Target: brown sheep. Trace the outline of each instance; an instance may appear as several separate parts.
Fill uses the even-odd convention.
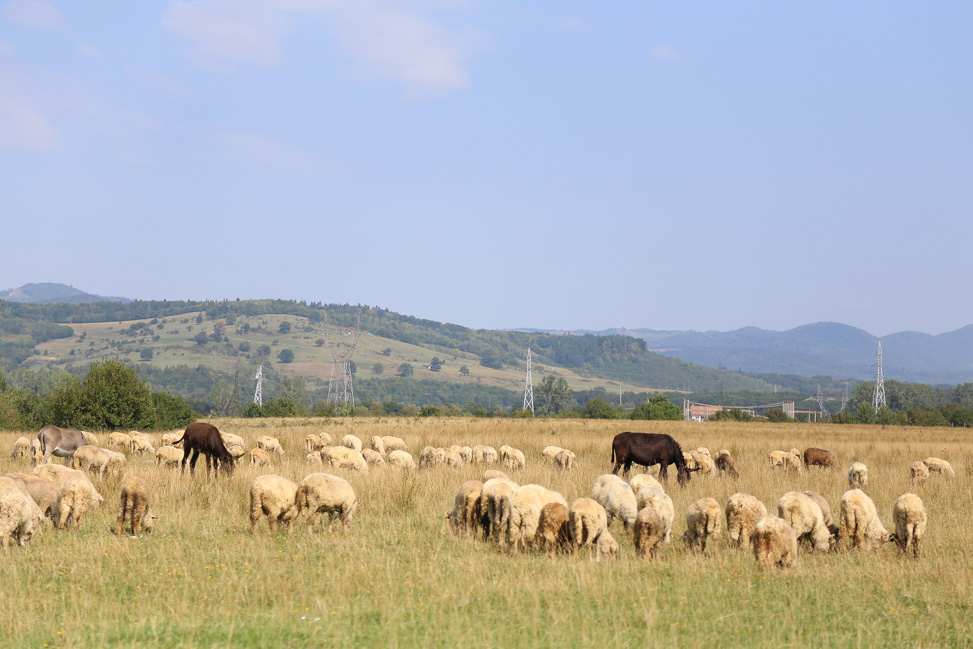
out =
[[[570,542],[569,525],[569,509],[561,503],[548,503],[542,507],[535,536],[542,551],[553,554],[556,550],[562,552],[567,550]]]
[[[819,466],[833,469],[837,469],[838,465],[832,453],[826,450],[812,447],[805,450],[803,455],[805,466],[809,468],[812,466]]]
[[[729,451],[724,449],[720,450],[715,460],[716,467],[721,474],[725,473],[736,479],[739,478],[739,474],[735,466],[735,463]]]

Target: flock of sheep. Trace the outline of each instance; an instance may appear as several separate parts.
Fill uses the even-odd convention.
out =
[[[480,480],[469,480],[460,485],[446,519],[455,533],[481,536],[514,554],[529,550],[575,553],[583,550],[596,559],[617,557],[618,545],[608,528],[618,518],[634,542],[636,556],[654,558],[661,547],[670,542],[675,513],[672,500],[652,472],[634,475],[628,482],[612,473],[596,477],[589,496],[568,502],[562,494],[537,484],[518,485],[503,470],[487,469]],[[888,534],[866,492],[868,467],[856,461],[847,473],[850,489],[841,497],[838,524],[834,523],[828,501],[813,491],[788,491],[777,502],[777,516],[769,515],[765,504],[748,493],[733,493],[722,507],[714,498],[701,498],[687,507],[682,540],[688,550],[716,548],[724,521],[730,545],[752,549],[760,569],[793,567],[800,542],[805,541],[814,552],[827,552],[839,544],[870,551],[892,540],[917,558],[928,516],[921,500],[914,492],[901,495],[893,506],[895,534]],[[87,475],[123,477],[127,455],[111,448],[121,448],[133,455],[154,454],[158,466],[179,466],[184,451],[171,445],[183,435],[179,430],[163,435],[158,450],[155,437],[141,433],[111,433],[102,449],[93,435],[84,433],[89,445],[77,449],[68,466],[40,463],[39,448],[23,436],[16,441],[11,456],[35,460],[33,472],[0,474],[0,541],[6,550],[11,536],[22,547],[48,518],[57,529],[80,529],[85,513],[104,501]],[[355,435],[346,435],[333,447],[330,435],[323,433],[305,437],[306,465],[368,473],[369,467],[388,466],[410,470],[438,466],[496,465],[509,472],[526,468],[525,453],[512,447],[469,446],[425,447],[415,461],[402,438],[373,436],[367,449]],[[284,525],[289,531],[303,513],[310,528],[319,523],[324,514],[348,527],[359,502],[350,483],[341,477],[315,471],[296,483],[278,475],[260,475],[251,484],[249,514],[251,533],[265,515],[271,530]],[[116,535],[128,520],[134,536],[152,527],[151,495],[144,479],[128,474],[122,480]],[[832,454],[821,449],[808,449],[803,456],[795,449],[770,453],[771,466],[802,471],[813,465],[837,468]],[[732,455],[723,449],[714,461],[705,447],[682,454],[692,471],[738,477]],[[270,465],[273,455],[285,455],[276,437],[260,436],[248,459],[255,466]],[[952,478],[955,474],[947,461],[928,457],[911,465],[913,479],[917,484],[929,479],[930,471]],[[544,462],[565,471],[577,468],[574,452],[550,445],[540,453]],[[247,453],[242,437],[220,432],[224,444],[235,459]]]

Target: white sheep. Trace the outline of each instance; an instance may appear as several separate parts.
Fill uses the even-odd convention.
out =
[[[460,448],[459,453],[465,464],[472,464],[473,460],[473,449],[468,446],[464,446]]]
[[[97,436],[87,431],[81,431],[81,433],[87,445],[99,446],[99,442]],[[153,440],[154,438],[149,437]]]
[[[69,467],[57,464],[40,464],[32,469],[32,475],[49,479],[60,485],[67,479],[71,477],[81,477],[87,480],[87,476],[81,471],[69,468]]]
[[[582,497],[573,501],[569,509],[569,528],[573,552],[577,552],[581,547],[591,548],[596,546],[599,536],[607,530],[607,514],[603,506],[591,498]]]
[[[767,515],[767,509],[763,502],[748,493],[738,492],[729,497],[725,506],[725,513],[727,530],[732,544],[742,548],[750,546],[751,538],[757,522]]]
[[[26,492],[38,506],[45,517],[52,517],[56,500],[59,485],[50,479],[24,473],[14,473],[10,474],[3,474],[0,478],[7,477],[17,482],[18,486],[22,486],[21,490]]]
[[[515,448],[511,448],[505,453],[501,453],[500,462],[503,467],[509,470],[520,470],[526,468],[526,462],[524,453],[520,450]]]
[[[454,534],[467,533],[476,534],[480,518],[480,499],[483,486],[482,482],[475,480],[466,480],[459,488],[454,497],[454,507],[446,516]]]
[[[656,478],[649,474],[635,474],[630,478],[629,483],[635,493],[638,494],[641,489],[648,486],[654,486],[663,489],[662,485]]]
[[[489,469],[484,472],[482,478],[483,482],[496,478],[500,478],[509,479],[508,475],[502,471],[495,469]]]
[[[284,456],[285,454],[279,441],[275,438],[271,436],[258,436],[255,441],[257,447],[269,453]]]
[[[927,513],[922,501],[918,495],[911,493],[907,493],[900,496],[896,501],[893,508],[893,518],[895,529],[894,539],[903,554],[908,554],[908,549],[911,545],[915,559],[919,559],[919,544],[924,535],[927,523]]]
[[[803,474],[803,463],[800,455],[792,452],[790,452],[784,455],[784,469],[794,469],[799,475]]]
[[[305,449],[309,454],[320,450],[324,445],[320,436],[312,433],[305,436]]]
[[[76,530],[80,530],[85,515],[90,508],[97,507],[103,502],[103,498],[95,489],[87,477],[70,476],[60,485],[55,506],[55,528],[60,529],[68,529],[71,522]]]
[[[617,475],[609,474],[603,474],[596,479],[591,492],[591,497],[605,508],[609,526],[615,517],[621,519],[626,529],[631,529],[638,511],[636,495],[630,485]]]
[[[426,446],[421,450],[419,457],[418,466],[421,468],[431,468],[445,463],[446,459],[446,454],[445,449]]]
[[[700,544],[701,552],[705,553],[707,541],[712,539],[715,552],[717,548],[717,541],[721,528],[722,512],[718,502],[714,499],[707,497],[698,500],[690,505],[687,509],[686,515],[687,529],[682,538],[688,550],[695,550],[696,543]]]
[[[663,540],[666,544],[671,541],[671,528],[674,521],[674,505],[672,500],[664,491],[661,487],[655,486],[648,486],[643,488],[636,494],[637,502],[637,509],[640,510],[649,507],[656,511],[663,522],[665,532]]]
[[[849,484],[852,489],[858,488],[863,489],[867,486],[868,478],[868,468],[864,463],[858,462],[854,462],[850,468],[848,474],[848,480]]]
[[[340,519],[344,528],[348,528],[357,508],[357,499],[354,490],[348,481],[333,475],[322,473],[312,473],[305,477],[298,485],[296,499],[298,510],[298,516],[306,510],[308,517],[308,526],[310,530],[316,524],[321,522],[322,513],[329,513],[329,527],[336,518]]]
[[[8,549],[10,539],[12,536],[19,546],[24,546],[41,527],[43,515],[39,507],[30,497],[14,486],[0,487],[0,541],[4,550]]]
[[[716,471],[715,462],[709,454],[707,450],[705,454],[698,451],[690,451],[689,455],[691,456],[694,466],[689,468],[694,468],[698,471],[699,475],[715,475]]]
[[[406,450],[396,449],[390,452],[388,456],[388,463],[390,466],[408,469],[415,469],[416,465],[414,459]]]
[[[552,446],[546,446],[542,451],[542,461],[546,464],[550,464],[554,462],[554,457],[564,449],[560,447],[551,445]]]
[[[801,492],[812,498],[821,508],[824,525],[830,528],[834,536],[837,532],[836,528],[832,528],[833,522],[832,514],[830,506],[826,499],[818,493],[810,490],[806,490]]]
[[[347,469],[355,471],[359,473],[368,473],[368,465],[361,453],[345,446],[336,446],[329,449],[326,454],[329,465],[333,468]]]
[[[398,437],[390,436],[383,436],[382,438],[386,452],[390,453],[395,450],[408,451],[408,446],[404,440]]]
[[[298,515],[297,496],[298,485],[292,481],[279,475],[269,474],[259,476],[252,482],[250,490],[250,508],[249,512],[250,526],[250,532],[254,534],[258,521],[262,515],[266,515],[271,533],[276,531],[278,525],[286,525],[289,533],[293,528],[293,524]]]
[[[41,449],[41,444],[39,439],[36,438],[30,441],[29,454],[32,461],[35,466],[41,463],[43,457],[43,453]]]
[[[157,465],[164,468],[173,467],[180,467],[185,452],[181,449],[170,445],[165,445],[156,450],[156,455]]]
[[[706,447],[698,447],[696,450],[697,453],[707,456],[711,457],[711,455],[710,450]]]
[[[496,464],[499,460],[498,451],[491,446],[478,445],[473,447],[472,452],[472,462],[478,464]]]
[[[150,446],[155,447],[159,446],[157,438],[153,435],[137,431],[130,431],[129,436],[133,439],[139,438],[145,440]],[[89,433],[82,431],[83,437],[85,435],[86,443],[93,445],[97,445],[97,441],[93,444],[89,440],[89,435],[94,440],[94,436]]]
[[[251,465],[259,467],[262,466],[271,466],[271,455],[266,450],[256,447],[249,452],[249,456]]]
[[[774,516],[766,516],[756,522],[752,537],[752,544],[755,557],[759,569],[764,570],[777,569],[782,570],[793,567],[796,563],[798,550],[797,541],[797,536],[792,526],[782,519]]]
[[[777,450],[770,452],[769,457],[771,467],[785,466],[784,457],[787,453],[786,451]]]
[[[221,431],[220,432],[221,438],[224,444],[228,449],[232,446],[237,446],[245,450],[246,448],[246,444],[243,438],[237,435]]]
[[[99,479],[103,481],[106,473],[109,477],[120,476],[124,471],[127,460],[125,454],[89,445],[78,448],[71,460],[71,467],[75,469],[86,470],[92,473],[97,472]]]
[[[821,507],[813,498],[802,492],[792,491],[785,493],[778,501],[778,515],[794,528],[794,532],[798,539],[807,538],[811,543],[815,552],[826,552],[831,548],[832,532],[825,524]]]
[[[515,554],[521,548],[530,548],[533,543],[539,520],[540,512],[544,505],[553,502],[561,503],[567,508],[567,502],[561,494],[536,484],[528,484],[515,489],[510,500],[510,512],[507,527],[507,536],[511,551]]]
[[[386,463],[384,458],[381,453],[373,449],[369,448],[361,450],[362,455],[368,464],[373,467],[385,467]]]
[[[128,434],[120,432],[113,432],[108,435],[106,442],[106,448],[119,448],[125,451],[130,451],[132,438]]]
[[[569,519],[569,511],[567,507],[560,503],[555,502],[546,504],[542,507],[535,536],[538,541],[540,550],[552,554],[557,550],[563,552],[569,549],[570,544]]]
[[[384,439],[380,436],[372,436],[370,440],[370,449],[378,453],[384,457],[387,453],[385,446]]]
[[[162,446],[175,446],[177,441],[178,443],[182,438],[185,432],[180,430],[166,433],[162,434],[161,442]]]
[[[346,434],[342,439],[342,446],[352,449],[360,453],[363,446],[361,440],[357,436],[350,434]]]
[[[314,451],[306,454],[305,464],[308,466],[323,466],[323,462],[322,455],[320,451]]]
[[[235,444],[226,447],[228,452],[235,460],[239,460],[245,453],[244,447]]]
[[[113,531],[115,535],[120,534],[123,525],[126,520],[130,521],[133,536],[139,536],[143,530],[148,531],[154,526],[155,516],[150,512],[151,492],[146,481],[136,476],[129,476],[122,482],[119,511]]]
[[[840,514],[839,533],[843,548],[847,548],[847,540],[851,538],[853,547],[865,551],[876,549],[894,539],[881,523],[875,506],[872,500],[861,489],[855,489],[844,492],[840,502]]]
[[[554,458],[554,463],[555,467],[561,470],[572,470],[577,468],[576,457],[575,453],[566,449],[562,449]]]
[[[453,451],[449,451],[446,453],[445,462],[446,466],[453,468],[462,468],[465,464],[462,457],[458,452]]]
[[[142,455],[148,453],[154,455],[156,449],[148,438],[140,435],[132,437],[129,448],[130,452],[134,455],[135,454]]]
[[[616,560],[618,555],[618,544],[607,529],[599,536],[597,543],[597,548],[596,561],[600,561],[602,557],[611,560]]]
[[[506,539],[505,533],[509,517],[510,500],[514,491],[520,485],[507,478],[494,478],[484,481],[481,496],[481,508],[485,507],[486,515],[486,528],[483,535],[503,544]]]
[[[921,485],[928,481],[930,474],[929,468],[923,461],[919,460],[913,463],[910,468],[910,472],[912,481],[916,486]]]
[[[11,458],[18,458],[29,457],[30,451],[30,441],[27,437],[21,436],[14,443],[13,449],[11,453]]]
[[[646,507],[638,511],[633,528],[633,533],[636,556],[644,559],[647,553],[651,559],[655,559],[658,549],[664,541],[666,532],[664,523],[658,513],[651,507]]]
[[[950,478],[955,478],[956,475],[949,462],[940,458],[932,457],[926,457],[923,461],[931,473],[937,473]]]

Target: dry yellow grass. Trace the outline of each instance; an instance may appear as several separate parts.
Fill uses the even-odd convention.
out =
[[[252,446],[257,435],[274,435],[287,451],[269,470],[242,465],[232,478],[207,482],[202,462],[195,481],[155,467],[151,458],[131,457],[128,471],[143,476],[155,493],[156,530],[138,539],[110,534],[117,511],[119,481],[96,482],[107,503],[89,514],[81,533],[57,532],[48,526],[26,546],[0,554],[0,635],[10,647],[164,646],[169,647],[322,645],[404,647],[587,646],[964,646],[973,643],[973,624],[969,617],[973,563],[968,548],[973,525],[968,514],[973,460],[967,435],[959,430],[782,424],[384,418],[316,420],[219,420],[220,429],[240,435]],[[405,438],[415,457],[424,445],[510,444],[525,451],[528,468],[511,477],[521,483],[539,483],[562,492],[569,501],[589,493],[595,477],[610,470],[610,439],[623,430],[670,433],[687,449],[731,450],[742,477],[737,481],[696,476],[685,490],[668,484],[677,511],[672,542],[653,563],[635,559],[632,540],[617,521],[611,528],[621,547],[618,563],[594,563],[580,558],[506,555],[490,544],[452,536],[443,518],[460,483],[481,477],[482,467],[406,472],[372,470],[367,476],[346,475],[359,496],[359,511],[348,532],[307,533],[303,517],[292,535],[269,533],[264,519],[251,537],[247,514],[249,484],[256,475],[275,472],[296,481],[313,470],[304,467],[304,435],[325,431],[337,439],[351,432],[367,443],[373,434]],[[910,462],[932,455],[949,460],[958,474],[950,483],[935,478],[918,490],[930,515],[920,561],[902,558],[893,546],[872,554],[800,555],[796,569],[784,575],[758,573],[751,553],[728,548],[723,537],[715,555],[699,556],[685,552],[677,540],[685,528],[686,506],[707,495],[722,503],[735,491],[751,492],[775,512],[778,497],[790,489],[813,489],[825,495],[836,514],[850,464],[860,460],[869,466],[869,492],[886,527],[892,528],[891,509],[896,497],[911,490]],[[793,448],[825,447],[837,455],[840,471],[812,470],[801,476],[769,469],[768,453]],[[541,463],[540,449],[552,443],[575,451],[579,470],[563,474]],[[29,465],[7,455],[19,433],[0,433],[0,472],[30,470]]]

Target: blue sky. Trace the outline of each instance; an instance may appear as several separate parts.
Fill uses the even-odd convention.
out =
[[[411,315],[474,327],[609,328],[728,330],[749,325],[781,330],[817,321],[839,321],[879,335],[908,330],[941,333],[973,323],[970,249],[973,209],[973,7],[967,3],[729,3],[292,0],[90,1],[0,0],[0,288],[44,281],[69,283],[88,292],[146,299],[279,298],[382,306]]]

